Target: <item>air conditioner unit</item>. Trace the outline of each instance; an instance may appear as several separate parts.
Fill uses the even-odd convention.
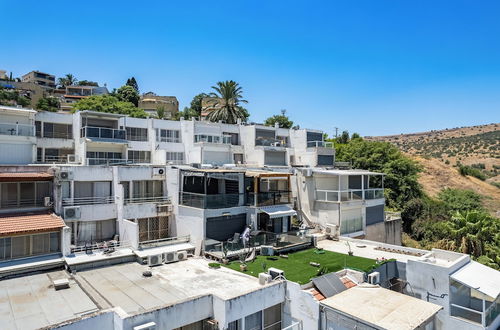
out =
[[[79,220],[81,216],[81,211],[79,206],[72,206],[70,207],[64,207],[63,211],[63,215],[65,220]]]
[[[148,261],[148,266],[155,266],[159,265],[163,263],[163,259],[161,254],[157,254],[159,255],[152,255],[148,256],[147,263]]]
[[[371,284],[375,285],[380,283],[380,273],[378,272],[374,272],[368,275],[368,283]]]
[[[260,251],[261,255],[266,256],[273,256],[274,254],[274,248],[271,246],[266,246],[262,245]]]
[[[154,167],[153,170],[153,177],[165,177],[166,170],[164,169],[166,168],[158,167]]]
[[[48,207],[52,206],[51,199],[51,197],[44,197],[44,207]]]
[[[326,224],[325,233],[328,238],[334,240],[338,240],[338,226],[334,224]]]
[[[155,330],[156,328],[156,323],[154,322],[150,322],[140,325],[134,327],[133,330]]]
[[[279,276],[283,276],[284,278],[284,271],[276,268],[271,267],[271,268],[268,269],[268,275],[270,275],[272,279],[274,279]]]
[[[187,251],[183,251],[185,250],[182,251],[178,251],[176,257],[177,255],[177,260],[179,261],[186,260],[187,258]]]
[[[172,263],[178,261],[178,257],[176,252],[168,252],[163,254],[163,258],[165,263]]]
[[[259,283],[260,285],[264,285],[271,282],[272,280],[272,276],[268,274],[264,273],[259,273],[258,279],[259,277]]]
[[[67,154],[67,162],[70,163],[79,163],[79,160],[77,155],[73,154],[69,154],[68,156]]]
[[[73,179],[73,173],[68,171],[60,171],[58,175],[59,180],[64,181],[74,180]]]

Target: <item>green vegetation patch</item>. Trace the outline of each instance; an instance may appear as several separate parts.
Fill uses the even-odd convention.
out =
[[[354,256],[328,251],[319,254],[315,253],[316,249],[309,249],[288,254],[288,258],[283,258],[279,257],[271,259],[265,256],[259,256],[252,262],[247,264],[247,269],[244,273],[257,277],[260,272],[267,272],[267,269],[271,267],[283,270],[287,279],[301,284],[305,284],[311,281],[311,279],[322,274],[339,271],[345,268],[349,268],[365,272],[367,272],[377,266],[376,261],[372,259]],[[236,261],[224,266],[240,272],[240,262]],[[311,266],[309,262],[319,263],[320,267]]]

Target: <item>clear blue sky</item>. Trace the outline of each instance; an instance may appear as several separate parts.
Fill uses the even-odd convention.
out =
[[[243,86],[252,121],[261,121],[285,108],[292,120],[303,127],[323,129],[331,134],[334,126],[364,135],[377,135],[417,131],[495,122],[500,122],[500,1],[424,1],[372,1],[220,1],[14,1],[0,0],[0,10],[4,22],[0,40],[0,68],[20,75],[35,69],[61,76],[70,72],[80,79],[95,80],[111,88],[121,86],[129,76],[135,76],[142,92],[153,91],[161,95],[176,95],[182,107],[188,105],[193,95],[209,90],[216,81],[234,79]]]

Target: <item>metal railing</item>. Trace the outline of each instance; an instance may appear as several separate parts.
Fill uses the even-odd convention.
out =
[[[0,123],[0,135],[26,136],[35,136],[35,126],[33,125],[20,124],[12,123]]]
[[[1,200],[0,203],[0,208],[5,208],[26,207],[40,207],[44,206],[44,198],[39,198],[35,199],[13,199]]]
[[[317,148],[321,147],[322,148],[333,148],[333,144],[332,142],[318,141],[308,141],[307,143],[307,147],[310,148]]]
[[[45,155],[45,157],[37,159],[37,162],[42,163],[67,163],[68,158],[67,155],[63,156],[55,156]]]
[[[80,252],[93,253],[94,251],[101,252],[110,252],[117,248],[126,248],[132,245],[128,242],[111,240],[109,241],[97,242],[80,245],[71,247],[71,253],[76,253]]]
[[[169,197],[167,196],[146,196],[144,197],[136,197],[128,198],[124,199],[124,203],[127,204],[147,203],[151,203],[160,202],[170,203],[171,201]]]
[[[108,196],[106,197],[83,197],[73,198],[63,199],[62,202],[62,206],[86,205],[105,204],[109,204],[114,203],[116,197],[112,196]]]
[[[139,247],[142,248],[146,248],[176,244],[181,243],[186,243],[190,241],[190,235],[184,235],[186,236],[172,237],[145,241],[139,242]]]
[[[222,136],[213,135],[199,134],[195,134],[194,139],[195,143],[201,143],[222,144],[231,144],[231,136],[224,135]]]
[[[87,165],[111,165],[124,164],[128,164],[131,162],[125,159],[111,158],[87,158],[86,163],[87,161]]]
[[[256,146],[262,146],[281,147],[289,147],[289,143],[288,145],[287,141],[278,139],[262,138],[256,138],[255,143]]]
[[[120,129],[105,128],[99,127],[86,126],[81,128],[81,137],[98,138],[103,139],[126,140],[126,130]]]
[[[247,204],[250,205],[261,206],[272,205],[287,204],[291,203],[291,191],[274,191],[271,192],[248,193],[247,198]]]
[[[45,138],[52,138],[69,139],[73,139],[73,137],[72,133],[64,132],[47,132],[45,130],[42,137]],[[38,132],[37,135],[39,135]]]
[[[340,202],[357,200],[370,199],[384,198],[384,189],[380,188],[374,189],[365,189],[364,191],[359,189],[339,190],[332,190],[316,189],[316,200],[324,202]]]
[[[180,192],[180,205],[188,206],[197,208],[208,209],[214,209],[234,207],[241,206],[245,205],[245,194],[226,194],[208,195],[195,193],[185,192]]]
[[[462,306],[454,304],[450,304],[450,315],[453,316],[463,318],[476,323],[483,324],[483,312]]]

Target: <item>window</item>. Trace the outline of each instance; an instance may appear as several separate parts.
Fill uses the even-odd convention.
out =
[[[39,121],[35,121],[35,125],[36,137],[41,137],[41,122]]]
[[[264,310],[264,330],[281,330],[281,304],[277,304]]]
[[[147,128],[126,127],[126,129],[127,139],[131,141],[148,141],[148,132]]]
[[[214,135],[213,135],[198,134],[194,136],[194,142],[197,143],[201,143],[201,142],[205,143],[209,143],[220,144],[220,143],[227,144],[231,144],[231,136],[227,135],[222,136]]]
[[[43,206],[44,201],[44,197],[51,197],[51,182],[22,182],[20,183],[0,183],[0,193],[1,197],[0,202],[0,207],[5,208],[29,207],[32,206]]]
[[[43,125],[43,137],[48,138],[54,138],[71,139],[72,137],[72,125],[62,124],[50,123],[44,122]]]
[[[128,160],[132,162],[133,163],[150,163],[151,156],[151,152],[149,151],[139,151],[129,150],[128,153]]]
[[[159,180],[149,180],[145,181],[133,181],[133,198],[139,198],[139,199],[143,198],[162,197],[163,195],[163,181]]]
[[[51,253],[56,253],[60,251],[60,232],[51,232],[48,233],[10,237],[0,238],[0,260],[6,260],[16,258],[20,258]]]
[[[138,219],[139,231],[139,241],[141,242],[145,241],[162,239],[168,237],[168,217],[152,217],[148,218]]]
[[[184,153],[180,152],[166,152],[166,161],[167,163],[178,164],[183,164],[184,160]]]
[[[180,134],[180,130],[175,130],[157,129],[157,141],[160,142],[180,143],[181,141]]]
[[[234,321],[233,321],[229,323],[228,322],[228,326],[227,330],[241,330],[241,322],[240,320],[236,320]]]
[[[262,312],[260,311],[258,312],[245,317],[245,330],[262,330]]]
[[[116,222],[115,218],[110,220],[90,221],[82,221],[74,222],[74,226],[76,226],[76,242],[73,236],[73,244],[77,245],[81,245],[92,242],[93,243],[112,239],[116,232]],[[72,231],[72,232],[74,236],[74,232]]]

